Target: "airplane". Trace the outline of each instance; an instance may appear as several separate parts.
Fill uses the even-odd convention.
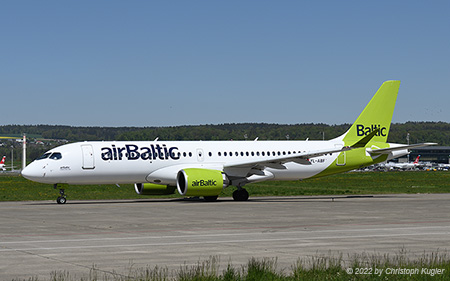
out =
[[[379,163],[408,154],[410,148],[432,145],[436,143],[423,143],[409,145],[386,143],[399,88],[401,82],[392,80],[384,82],[348,131],[336,138],[324,141],[288,141],[163,141],[156,139],[152,141],[89,141],[66,144],[50,150],[28,165],[22,172],[22,176],[36,182],[52,184],[55,189],[59,188],[60,195],[57,199],[57,203],[62,204],[66,203],[65,188],[69,185],[98,184],[133,184],[137,193],[141,195],[158,195],[178,193],[183,196],[203,197],[207,201],[215,201],[223,189],[229,185],[237,188],[232,194],[234,201],[247,201],[250,195],[244,187],[246,184],[270,180],[300,180],[345,172]]]
[[[5,164],[6,155],[5,157],[4,155],[2,159],[0,162],[0,168],[2,171],[6,171]]]
[[[420,167],[421,165],[419,162],[420,155],[418,155],[414,162],[410,163],[412,162],[402,163],[388,162],[384,164],[384,167],[388,169],[394,169],[409,170]]]
[[[450,164],[445,164],[439,163],[438,166],[438,170],[443,170],[448,171],[450,168]]]

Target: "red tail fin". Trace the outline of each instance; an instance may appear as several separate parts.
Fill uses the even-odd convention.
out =
[[[418,164],[419,162],[420,155],[418,155],[414,162],[414,164]]]
[[[6,156],[3,156],[2,161],[1,159],[0,164],[4,164],[5,162],[5,160]]]

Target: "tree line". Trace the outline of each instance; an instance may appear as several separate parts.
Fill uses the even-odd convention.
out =
[[[253,140],[257,138],[261,140],[303,140],[308,139],[313,140],[332,139],[344,133],[352,124],[331,125],[323,124],[297,124],[291,125],[259,123],[231,123],[229,124],[163,127],[84,127],[49,125],[8,125],[0,126],[0,135],[11,135],[20,136],[22,132],[27,134],[29,139],[50,139],[55,140],[64,139],[70,142],[90,140],[123,140],[127,141],[148,140],[153,140],[157,138],[161,140],[242,140]],[[450,123],[440,122],[408,122],[404,123],[396,123],[391,125],[388,141],[396,143],[406,143],[409,134],[410,143],[425,142],[436,142],[440,145],[450,145]]]
[[[0,126],[0,136],[12,136],[19,139],[23,132],[27,134],[28,143],[27,148],[27,162],[36,158],[49,149],[67,142],[99,140],[109,141],[113,140],[124,141],[151,141],[155,139],[164,140],[251,140],[257,139],[262,140],[326,140],[334,138],[344,133],[350,128],[351,124],[332,125],[322,124],[301,124],[287,125],[260,123],[229,123],[231,124],[160,127],[83,127],[52,125],[6,125]],[[450,146],[450,123],[440,122],[407,122],[392,124],[388,138],[389,142],[406,144],[408,135],[410,143],[435,142],[443,146]],[[21,160],[21,149],[22,145],[14,140],[0,140],[0,156],[6,155],[8,163],[10,163],[11,153],[14,158],[14,163],[19,164]]]

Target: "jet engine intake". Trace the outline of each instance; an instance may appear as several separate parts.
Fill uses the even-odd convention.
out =
[[[218,170],[214,170],[198,168],[185,168],[187,169],[180,170],[177,175],[177,188],[180,195],[187,196],[218,196],[223,189],[229,185],[229,181],[226,175],[222,172]]]

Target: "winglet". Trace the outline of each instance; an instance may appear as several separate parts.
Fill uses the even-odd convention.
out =
[[[369,141],[373,139],[373,137],[379,133],[380,132],[380,128],[378,128],[374,130],[369,134],[354,144],[350,146],[353,148],[356,148],[365,147]]]

